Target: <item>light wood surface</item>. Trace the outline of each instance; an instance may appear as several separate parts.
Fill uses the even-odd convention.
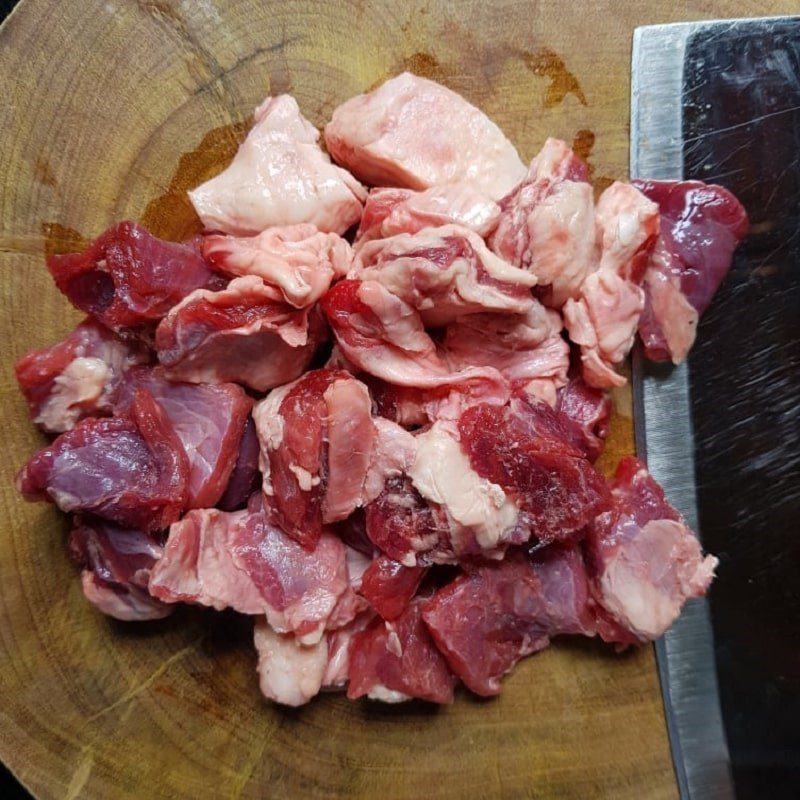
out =
[[[652,648],[619,655],[593,641],[562,641],[516,668],[500,698],[486,703],[461,693],[452,708],[389,707],[325,696],[298,712],[271,707],[259,695],[247,620],[190,609],[160,623],[126,626],[103,618],[85,603],[64,546],[65,523],[52,507],[22,503],[13,489],[13,473],[43,440],[29,423],[14,381],[11,363],[28,349],[54,342],[80,318],[52,286],[42,260],[46,251],[70,250],[120,217],[139,218],[158,234],[180,238],[197,228],[183,192],[222,167],[246,130],[250,111],[266,93],[292,92],[311,121],[321,126],[338,102],[407,68],[442,81],[488,111],[529,159],[548,134],[574,142],[588,160],[598,187],[627,172],[630,38],[635,25],[683,19],[764,14],[764,4],[752,2],[687,3],[635,2],[348,2],[23,0],[0,31],[0,69],[6,93],[0,112],[0,339],[2,408],[2,532],[0,540],[0,756],[38,798],[381,798],[673,798],[676,793]],[[619,416],[604,466],[632,447],[630,417]],[[792,10],[789,2],[771,4],[770,13]]]

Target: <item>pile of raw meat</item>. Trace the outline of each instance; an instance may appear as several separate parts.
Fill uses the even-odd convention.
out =
[[[696,182],[615,182],[596,199],[584,164],[563,142],[549,139],[527,169],[504,134],[477,108],[438,84],[406,73],[339,106],[323,132],[326,148],[291,96],[269,98],[256,110],[253,128],[227,169],[189,194],[208,234],[183,244],[160,241],[132,221],[113,225],[81,253],[51,256],[47,265],[60,291],[88,317],[62,343],[25,355],[16,368],[34,423],[56,438],[21,469],[17,485],[27,499],[49,501],[73,515],[69,549],[82,568],[83,593],[100,611],[122,620],[158,620],[184,602],[253,615],[261,690],[280,704],[301,705],[325,688],[392,702],[413,698],[448,704],[459,680],[479,695],[497,694],[504,674],[559,634],[581,634],[624,646],[656,639],[675,621],[686,599],[704,594],[716,567],[640,461],[626,457],[609,483],[594,469],[612,413],[607,390],[626,382],[618,370],[638,333],[650,358],[681,361],[748,225],[743,208],[725,189]]]

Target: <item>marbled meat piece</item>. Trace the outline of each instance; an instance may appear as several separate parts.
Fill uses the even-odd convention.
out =
[[[105,615],[124,621],[139,621],[165,618],[174,610],[173,606],[163,603],[150,595],[147,588],[151,569],[164,552],[158,537],[144,531],[120,527],[116,524],[89,517],[76,517],[69,538],[69,549],[72,557],[83,569],[81,577],[84,596]]]
[[[430,80],[406,72],[387,81],[373,91],[353,97],[338,107],[324,130],[325,143],[331,156],[367,184],[422,189],[445,184],[464,183],[496,200],[506,194],[525,175],[525,168],[513,146],[498,127],[484,113],[451,90]]]
[[[230,608],[244,614],[265,615],[270,626],[279,633],[294,633],[303,644],[313,644],[319,641],[341,596],[349,588],[344,544],[329,531],[323,532],[315,549],[308,552],[269,520],[267,509],[260,500],[242,511],[226,512],[215,509],[193,510],[171,527],[162,558],[153,568],[149,585],[150,593],[168,603],[182,602],[195,603],[219,609]]]
[[[532,271],[538,282],[537,293],[549,307],[560,308],[569,297],[577,298],[581,284],[587,275],[596,269],[599,256],[594,213],[593,190],[588,181],[588,171],[584,162],[561,140],[548,138],[539,154],[532,161],[525,177],[517,187],[500,201],[501,213],[498,223],[489,240],[491,249],[511,264]]]
[[[374,188],[369,193],[355,241],[356,248],[373,239],[385,239],[402,233],[413,234],[427,228],[441,227],[452,223],[484,237],[495,227],[500,215],[500,207],[492,200],[464,183],[430,187],[423,191],[394,188]]]
[[[220,290],[228,281],[211,269],[202,257],[198,240],[183,244],[162,241],[134,222],[124,221],[115,224],[94,240],[84,252],[52,255],[48,259],[47,264],[57,286],[75,307],[91,315],[105,326],[127,336],[137,334],[149,341],[156,324],[173,306],[196,289]]]
[[[149,363],[151,353],[140,343],[133,341],[123,341],[111,331],[89,317],[79,324],[67,338],[55,345],[30,352],[16,363],[15,369],[18,382],[27,402],[31,420],[46,432],[59,433],[72,429],[79,420],[89,416],[104,416],[111,412],[113,395],[126,370],[135,365]]]
[[[612,641],[647,641],[660,637],[677,618],[687,599],[704,595],[713,577],[717,559],[711,555],[703,556],[700,544],[679,513],[667,501],[661,488],[637,459],[628,456],[620,462],[612,486],[611,508],[599,514],[587,528],[586,549],[594,597],[622,632],[601,630],[601,636]]]
[[[725,188],[696,181],[632,181],[633,185],[659,206],[661,220],[660,235],[644,277],[645,307],[638,328],[648,358],[659,361],[670,360],[677,364],[684,360],[694,341],[699,316],[705,311],[730,267],[735,249],[747,234],[748,222],[746,211],[735,197]]]
[[[158,369],[140,367],[129,370],[120,385],[115,402],[115,411],[118,415],[128,413],[137,390],[144,389],[151,395],[167,418],[185,451],[189,466],[187,508],[203,508],[213,506],[219,501],[229,481],[236,459],[236,455],[252,403],[240,386],[231,383],[209,384],[178,383],[167,380]]]
[[[33,456],[17,476],[17,487],[26,499],[51,501],[65,512],[82,512],[146,532],[161,530],[177,520],[187,501],[189,476],[189,466],[184,449],[167,417],[148,392],[139,389],[132,403],[129,416],[121,418],[86,418]]]
[[[270,227],[309,223],[326,232],[342,233],[359,221],[366,191],[349,172],[333,164],[318,144],[319,132],[301,113],[295,99],[287,95],[266,98],[255,110],[253,126],[231,163],[223,172],[189,192],[189,197],[206,229],[242,236],[256,235]]]
[[[399,617],[392,621],[376,619],[363,631],[354,635],[350,646],[349,683],[347,693],[349,700],[366,696],[370,699],[393,703],[415,698],[443,704],[452,702],[456,679],[432,639],[422,619],[422,599],[414,599]]]
[[[387,239],[378,239],[366,243],[358,249],[350,276],[365,281],[377,281],[397,297],[420,312],[423,323],[428,326],[442,326],[464,315],[488,311],[521,314],[531,309],[533,301],[530,290],[537,280],[532,273],[514,267],[489,251],[480,236],[455,224],[436,228],[427,228],[415,234],[402,233]]]
[[[346,240],[333,233],[323,233],[311,224],[305,223],[268,229],[256,236],[240,237],[225,235],[207,235],[203,241],[203,255],[215,269],[231,277],[255,275],[281,292],[285,301],[294,307],[303,308],[313,305],[329,288],[333,280],[347,275],[352,259],[352,250]]]
[[[259,392],[295,379],[304,371],[318,347],[326,338],[325,326],[316,309],[297,309],[286,303],[281,292],[254,275],[233,279],[225,290],[216,292],[197,290],[172,309],[158,327],[156,334],[156,347],[159,360],[165,367],[169,378],[197,383],[239,382]]]

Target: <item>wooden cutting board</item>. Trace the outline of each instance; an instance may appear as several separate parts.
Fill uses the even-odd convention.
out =
[[[197,229],[184,192],[222,167],[236,149],[253,108],[266,93],[292,92],[311,121],[322,126],[337,103],[405,69],[440,80],[483,108],[507,132],[527,161],[548,134],[564,138],[588,160],[598,189],[627,173],[630,39],[635,25],[681,19],[766,13],[761,2],[687,3],[679,13],[662,3],[458,2],[191,2],[100,0],[23,0],[0,32],[0,69],[7,96],[0,112],[0,259],[2,390],[2,534],[0,548],[0,757],[39,798],[382,798],[660,798],[677,796],[652,648],[618,655],[595,641],[564,640],[516,668],[499,699],[483,702],[462,692],[452,707],[437,709],[418,704],[393,707],[324,696],[300,711],[274,708],[259,697],[248,622],[234,617],[189,608],[162,622],[129,626],[105,619],[85,603],[64,546],[65,521],[49,506],[24,504],[13,490],[13,474],[42,440],[29,423],[13,378],[12,362],[27,350],[58,340],[80,319],[53,287],[43,264],[43,253],[73,249],[118,218],[139,218],[157,234],[179,238]],[[629,396],[623,391],[604,469],[632,448]],[[772,3],[773,13],[792,11],[792,2]]]

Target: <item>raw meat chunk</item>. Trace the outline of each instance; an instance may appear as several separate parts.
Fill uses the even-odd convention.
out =
[[[59,433],[72,429],[77,422],[87,416],[101,416],[110,413],[114,391],[126,370],[134,365],[147,363],[151,357],[146,348],[135,342],[125,342],[91,318],[87,318],[64,340],[50,347],[32,351],[18,361],[15,366],[17,379],[28,404],[31,420],[49,433]]]
[[[464,183],[496,200],[506,194],[526,173],[515,149],[499,128],[478,109],[456,93],[434,82],[406,72],[386,82],[373,91],[351,98],[336,109],[324,132],[327,149],[335,160],[345,166],[367,184],[397,186],[421,190],[441,184]]]
[[[383,490],[388,479],[399,477],[407,473],[413,464],[416,455],[417,441],[413,435],[398,424],[381,416],[375,416],[372,421],[374,426],[374,440],[363,491],[363,503],[366,504],[377,498]]]
[[[271,228],[254,237],[239,237],[210,234],[203,239],[203,254],[213,267],[231,277],[255,275],[281,292],[285,301],[294,307],[303,308],[314,304],[328,289],[334,278],[342,277],[349,271],[353,253],[348,243],[337,234],[321,232],[308,223],[276,228]]]
[[[484,394],[493,392],[503,394],[508,387],[501,374],[491,367],[473,368],[452,372],[439,354],[434,342],[425,330],[418,313],[410,306],[392,294],[378,282],[346,280],[335,285],[322,300],[321,306],[335,334],[339,348],[346,358],[359,369],[394,385],[434,389],[448,387]]]
[[[130,370],[123,379],[115,403],[115,411],[118,415],[128,413],[137,390],[144,389],[150,394],[167,418],[185,451],[189,467],[187,508],[203,508],[216,505],[229,481],[235,462],[235,455],[253,402],[238,385],[228,383],[212,385],[170,382],[158,370],[142,367]]]
[[[456,225],[447,225],[442,227],[425,229],[415,234],[399,234],[390,238],[367,242],[357,252],[351,275],[365,281],[377,281],[393,294],[420,312],[424,324],[433,327],[444,325],[463,315],[485,311],[523,313],[529,310],[533,301],[529,290],[536,282],[535,275],[512,266],[490,252],[479,235]]]
[[[238,447],[238,455],[223,495],[217,503],[217,507],[226,511],[233,511],[245,507],[250,496],[253,492],[258,490],[261,480],[259,465],[260,446],[252,416],[248,415]]]
[[[748,227],[747,214],[737,199],[723,187],[705,184],[699,181],[632,181],[634,185],[659,206],[661,217],[660,237],[647,268],[644,281],[645,309],[639,324],[639,334],[644,344],[647,357],[654,360],[671,360],[677,364],[684,360],[694,341],[698,319],[708,306],[730,267],[734,250],[746,235]]]
[[[163,548],[157,539],[143,531],[123,528],[111,523],[89,518],[76,518],[69,539],[69,549],[74,560],[83,568],[82,583],[85,597],[105,614],[120,620],[131,621],[162,619],[175,609],[150,595],[147,588],[151,569],[163,553]]]
[[[420,192],[405,189],[387,188],[377,188],[370,191],[356,237],[356,245],[361,246],[368,240],[388,238],[402,233],[413,234],[430,227],[440,227],[452,223],[484,237],[494,228],[500,215],[500,208],[494,201],[467,185],[452,184],[443,186],[435,186]]]
[[[257,391],[263,391],[294,379],[304,371],[318,346],[325,338],[324,324],[314,308],[299,310],[287,304],[278,290],[265,284],[256,275],[233,279],[225,290],[216,292],[201,290],[194,292],[173,308],[157,329],[156,344],[159,360],[166,367],[169,378],[197,383],[239,382]]]
[[[575,434],[569,440],[592,462],[596,461],[604,449],[605,441],[608,431],[612,408],[611,399],[608,393],[588,386],[580,376],[573,374],[565,387],[559,390],[555,409],[573,422]]]
[[[535,302],[526,315],[478,314],[461,318],[447,327],[443,344],[444,356],[452,369],[465,369],[471,366],[487,366],[499,370],[513,388],[521,388],[551,405],[555,404],[557,390],[566,384],[569,365],[569,346],[561,334],[563,322],[559,314]]]
[[[422,619],[420,601],[415,599],[395,621],[374,620],[363,632],[354,634],[350,647],[348,699],[355,699],[365,696],[371,699],[394,703],[413,698],[417,698],[436,703],[452,703],[456,680],[435,645]]]
[[[307,551],[270,522],[267,509],[257,502],[245,510],[230,513],[212,509],[190,511],[182,520],[171,527],[162,558],[152,570],[149,586],[150,593],[166,602],[190,602],[222,609],[228,607],[245,614],[265,615],[270,626],[279,633],[295,633],[302,644],[313,644],[319,641],[340,597],[349,588],[344,545],[331,533],[324,531],[314,552]]]
[[[222,289],[227,281],[211,270],[202,257],[198,241],[182,244],[159,240],[136,223],[125,221],[116,224],[95,239],[84,252],[49,256],[48,267],[59,289],[75,307],[91,315],[110,329],[128,335],[135,332],[148,340],[157,322],[177,303],[196,289]]]
[[[580,346],[584,380],[591,386],[600,389],[624,385],[626,379],[614,371],[614,366],[622,361],[630,351],[644,304],[644,293],[639,285],[659,230],[659,207],[650,201],[633,185],[614,182],[601,196],[595,209],[601,249],[599,268],[583,280],[578,299],[568,299],[563,308],[566,327],[571,340]]]
[[[610,509],[600,514],[587,529],[586,546],[595,599],[617,625],[636,640],[645,641],[659,638],[677,618],[686,599],[704,595],[711,581],[718,560],[711,555],[703,557],[699,542],[678,513],[666,500],[662,490],[638,460],[629,456],[621,461],[612,484],[613,502]],[[601,631],[605,638],[616,640],[619,636]]]
[[[343,233],[359,220],[366,191],[347,171],[332,164],[318,144],[319,132],[301,114],[296,101],[288,95],[266,98],[254,111],[254,125],[229,166],[220,174],[189,192],[189,197],[206,229],[244,236],[257,234],[271,227],[310,222],[324,232]]]
[[[145,390],[138,390],[132,403],[130,418],[88,418],[78,423],[75,428],[60,435],[52,444],[35,454],[17,476],[18,490],[29,500],[47,500],[53,502],[63,511],[90,513],[122,525],[147,531],[155,531],[166,527],[178,518],[187,498],[189,468],[185,452],[168,419]]]
[[[345,519],[362,501],[363,489],[370,463],[374,432],[371,416],[371,405],[366,387],[345,371],[324,369],[311,372],[258,403],[253,414],[261,445],[265,492],[270,498],[275,520],[291,537],[312,550],[322,532],[323,524]]]
[[[499,221],[489,240],[492,250],[512,264],[529,270],[536,276],[541,289],[536,291],[548,306],[560,308],[569,297],[577,297],[584,278],[596,269],[599,255],[594,217],[593,191],[588,181],[588,168],[562,140],[548,138],[541,151],[532,161],[527,174],[520,184],[500,202],[502,211]]]
[[[570,423],[544,403],[533,401],[518,393],[506,408],[484,404],[467,409],[458,422],[461,444],[475,472],[503,489],[522,511],[520,521],[541,544],[562,540],[576,534],[601,511],[609,506],[608,491],[604,481],[571,440]]]
[[[394,620],[402,614],[415,594],[427,570],[423,567],[408,567],[381,554],[372,561],[363,576],[360,592],[369,602],[373,609],[385,620]]]

